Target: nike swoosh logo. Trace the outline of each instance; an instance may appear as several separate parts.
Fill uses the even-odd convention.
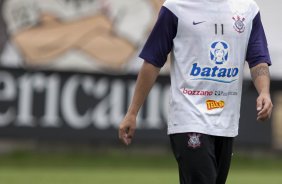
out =
[[[197,22],[193,21],[193,25],[196,25],[206,22],[206,21]]]

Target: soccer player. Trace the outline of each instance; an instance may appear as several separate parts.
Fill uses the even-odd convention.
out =
[[[243,76],[244,61],[248,62],[252,78],[259,95],[257,99],[257,120],[266,120],[270,117],[272,110],[272,104],[270,96],[270,80],[268,67],[271,63],[265,35],[260,16],[259,8],[253,0],[166,0],[161,9],[158,19],[140,55],[144,59],[144,63],[139,73],[132,102],[124,119],[120,125],[119,137],[127,146],[131,143],[135,131],[137,114],[159,73],[160,69],[165,63],[168,55],[171,51],[171,88],[169,108],[168,131],[173,151],[178,164],[181,184],[225,184],[231,161],[233,138],[238,135],[238,129]]]

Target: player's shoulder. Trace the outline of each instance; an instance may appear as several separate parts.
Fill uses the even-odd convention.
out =
[[[259,12],[259,7],[257,3],[256,4],[255,0],[229,0],[229,2],[231,6],[234,11],[239,12],[245,14],[250,14],[254,16]]]
[[[258,7],[257,3],[253,0],[229,0],[229,1],[233,6],[237,6],[243,8],[258,8]]]
[[[178,7],[181,2],[182,1],[184,0],[165,0],[164,4],[162,5],[167,8],[172,12],[177,15],[178,13]]]

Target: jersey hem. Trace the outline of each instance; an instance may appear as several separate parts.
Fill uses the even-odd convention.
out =
[[[181,127],[177,128],[168,128],[168,132],[167,133],[168,135],[180,133],[184,133],[193,132],[200,133],[213,136],[230,137],[236,137],[238,134],[238,130],[236,131],[231,131],[224,129],[218,129],[217,131],[204,129],[200,129],[187,127]],[[225,131],[229,131],[228,133]]]

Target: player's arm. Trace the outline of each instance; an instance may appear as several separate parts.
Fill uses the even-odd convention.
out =
[[[135,132],[136,126],[136,120],[138,112],[145,100],[157,77],[159,73],[160,69],[160,68],[157,67],[145,61],[144,61],[143,65],[138,75],[138,77],[132,101],[126,114],[119,128],[119,137],[122,142],[128,146],[131,142]]]
[[[260,12],[258,12],[253,20],[252,30],[250,36],[247,50],[246,59],[248,62],[250,67],[252,79],[257,90],[259,94],[257,101],[257,120],[262,120],[262,121],[266,120],[270,117],[272,110],[272,104],[270,94],[270,82],[269,67],[271,64],[271,60],[269,54],[266,37],[260,16]]]
[[[258,113],[257,116],[257,120],[261,120],[263,121],[269,119],[271,115],[273,106],[270,95],[270,79],[269,68],[267,63],[261,63],[251,68],[251,73],[252,79],[257,90],[259,94],[259,96],[257,99],[257,109]]]
[[[119,133],[119,137],[123,143],[127,145],[131,143],[135,131],[136,125],[136,119],[138,112],[154,83],[158,75],[160,70],[164,65],[167,59],[168,54],[172,50],[173,46],[173,39],[175,38],[177,31],[178,19],[175,14],[166,7],[162,7],[160,11],[158,19],[143,49],[140,54],[140,57],[144,59],[143,65],[139,73],[132,102],[124,119],[120,125]]]

